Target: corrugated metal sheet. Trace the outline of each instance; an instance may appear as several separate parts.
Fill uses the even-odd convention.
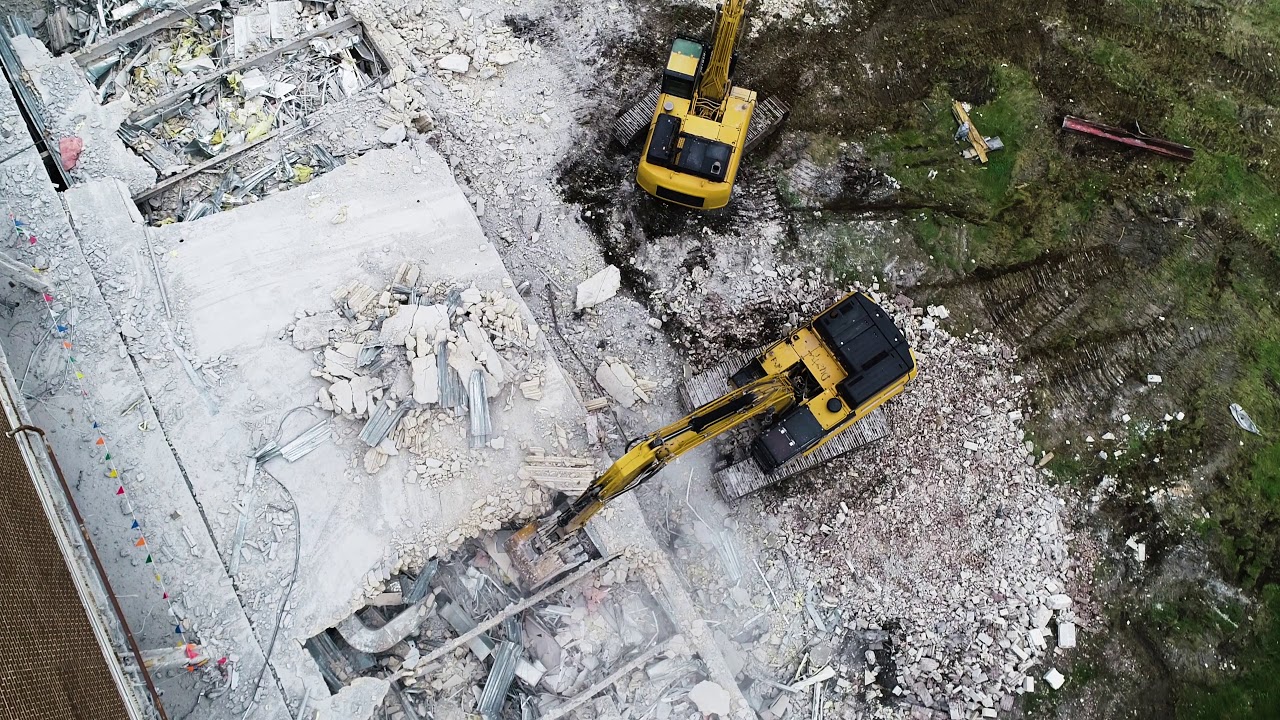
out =
[[[312,451],[331,438],[330,423],[327,419],[319,422],[279,449],[280,455],[289,462],[294,462]]]
[[[496,720],[515,676],[516,665],[519,659],[520,647],[516,642],[500,642],[496,651],[494,662],[491,668],[477,707],[478,713],[487,720]]]
[[[468,383],[468,407],[470,422],[469,447],[478,448],[487,446],[492,438],[492,426],[486,383],[484,373],[478,369],[473,371]]]
[[[385,398],[371,414],[359,436],[360,440],[370,447],[376,447],[392,431],[407,412],[409,407],[403,403],[397,407],[393,402]]]

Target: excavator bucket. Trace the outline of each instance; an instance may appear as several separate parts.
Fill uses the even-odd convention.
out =
[[[524,589],[531,592],[562,576],[593,557],[599,557],[599,551],[584,530],[562,539],[555,532],[554,515],[533,521],[510,536],[505,544],[505,549]]]

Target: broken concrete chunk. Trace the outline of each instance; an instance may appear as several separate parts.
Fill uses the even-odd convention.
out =
[[[369,396],[373,391],[381,387],[380,383],[376,379],[362,376],[354,378],[350,381],[350,385],[354,410],[355,414],[360,415],[367,413],[369,410],[372,402]]]
[[[407,335],[420,333],[434,344],[438,334],[448,329],[447,307],[443,305],[420,306],[416,305],[403,305],[396,312],[385,320],[379,332],[379,340],[384,343],[394,345],[405,345]]]
[[[1062,594],[1054,594],[1049,597],[1046,604],[1050,610],[1063,610],[1067,608],[1072,604],[1072,600],[1068,595]]]
[[[699,711],[705,716],[714,714],[723,717],[728,716],[730,709],[730,702],[729,695],[721,685],[711,681],[703,681],[696,685],[689,693],[688,697],[697,707]]]
[[[317,397],[318,401],[322,409],[331,412],[335,411],[333,400],[329,392],[328,388],[322,387],[318,389]]]
[[[295,348],[305,351],[321,348],[329,344],[331,331],[345,328],[348,322],[335,311],[331,311],[302,318],[295,323],[292,338]]]
[[[437,66],[441,69],[456,73],[466,73],[470,65],[470,56],[455,53],[444,56],[437,61]]]
[[[1066,678],[1055,668],[1050,668],[1043,677],[1048,684],[1054,689],[1059,689],[1063,684]]]
[[[585,281],[579,284],[577,288],[576,307],[578,311],[595,306],[613,297],[618,292],[620,285],[620,271],[615,265],[609,265]]]
[[[387,145],[395,145],[405,140],[407,133],[405,126],[402,124],[396,124],[387,129],[380,137],[379,141]]]
[[[634,405],[638,398],[635,392],[636,383],[630,374],[626,372],[625,365],[618,363],[611,363],[606,360],[596,371],[596,379],[607,393],[622,406],[629,408]]]
[[[338,411],[349,414],[354,413],[354,407],[353,394],[349,381],[344,380],[333,384],[329,389],[329,393],[332,398],[333,404]]]
[[[1076,627],[1074,623],[1068,622],[1060,622],[1058,625],[1058,647],[1065,649],[1074,648],[1076,645]]]
[[[413,359],[412,364],[413,398],[415,402],[425,405],[439,402],[439,377],[436,356],[432,354],[426,356]]]

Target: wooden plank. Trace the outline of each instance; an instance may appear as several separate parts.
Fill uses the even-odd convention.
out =
[[[137,124],[143,119],[180,101],[197,90],[222,80],[226,75],[273,60],[283,54],[303,48],[315,39],[332,35],[356,27],[358,24],[354,17],[348,17],[313,31],[288,44],[272,49],[223,69],[219,74],[189,84],[131,113],[127,121]]]
[[[129,44],[163,29],[177,25],[194,14],[210,6],[217,4],[219,0],[194,0],[183,7],[109,37],[75,54],[74,58],[81,67],[85,67],[112,53],[121,46]]]
[[[298,122],[286,126],[274,129],[262,137],[241,146],[233,151],[216,156],[198,164],[179,174],[165,180],[133,197],[135,203],[140,204],[174,187],[187,179],[208,169],[219,165],[236,157],[253,148],[258,146],[299,126]]]
[[[968,125],[969,129],[968,135],[968,139],[982,164],[988,163],[987,153],[988,148],[986,143],[980,132],[979,133],[963,106],[959,101],[953,101],[953,113],[961,126]]]

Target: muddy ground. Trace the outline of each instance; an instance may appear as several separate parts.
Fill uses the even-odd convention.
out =
[[[695,215],[654,201],[632,186],[634,156],[608,143],[609,116],[592,118],[596,141],[562,162],[561,194],[580,205],[607,258],[621,267],[627,289],[646,302],[695,367],[771,339],[779,326],[809,313],[813,303],[857,282],[949,307],[960,322],[1000,334],[1014,344],[1037,399],[1030,426],[1056,480],[1089,500],[1095,512],[1078,532],[1105,548],[1095,572],[1101,595],[1111,597],[1105,632],[1095,630],[1075,658],[1071,684],[1022,708],[1034,717],[1275,717],[1280,701],[1268,678],[1277,664],[1280,563],[1280,447],[1238,429],[1227,408],[1239,401],[1265,429],[1280,420],[1280,332],[1273,289],[1280,280],[1280,111],[1280,13],[1273,4],[1129,0],[1105,3],[891,2],[809,3],[795,16],[763,16],[760,2],[740,48],[737,83],[786,100],[793,112],[784,129],[749,158],[729,208]],[[674,34],[705,34],[713,16],[709,6],[642,2],[643,31],[612,38],[602,50],[604,81],[625,96],[652,82]],[[1191,144],[1198,156],[1188,165],[1068,134],[1057,128],[1069,113]],[[960,158],[949,107],[952,98],[970,102],[977,127],[1008,145],[985,168]],[[700,267],[738,270],[745,282],[703,288]],[[1139,563],[1126,540],[1144,541],[1147,557]]]

